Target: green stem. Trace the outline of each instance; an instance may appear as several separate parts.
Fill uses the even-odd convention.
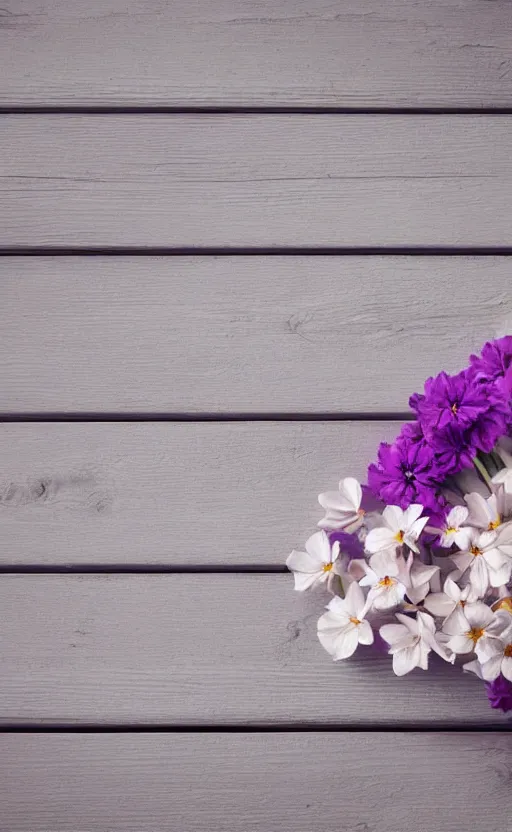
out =
[[[481,476],[488,487],[491,493],[495,492],[492,485],[491,479],[487,470],[480,459],[476,456],[473,460],[474,467]]]

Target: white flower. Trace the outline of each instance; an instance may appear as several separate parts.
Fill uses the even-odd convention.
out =
[[[478,601],[465,606],[462,614],[443,624],[442,631],[450,637],[447,643],[447,648],[457,654],[466,654],[474,651],[481,663],[496,653],[496,642],[504,628],[503,622],[484,602]]]
[[[502,674],[508,681],[512,682],[512,616],[507,612],[503,611],[497,613],[497,617],[503,622],[504,628],[500,635],[500,638],[494,640],[495,653],[484,661],[481,666],[482,678],[487,681],[492,681]]]
[[[424,507],[417,504],[411,504],[405,512],[397,506],[387,506],[381,515],[385,525],[370,531],[365,539],[365,546],[368,553],[373,554],[383,551],[395,550],[399,546],[404,545],[415,552],[419,552],[416,542],[428,520],[427,516],[419,519]]]
[[[338,491],[331,491],[320,494],[318,498],[319,503],[326,511],[325,517],[319,521],[318,526],[323,529],[334,530],[348,529],[353,532],[362,524],[365,511],[361,509],[362,491],[360,484],[356,479],[348,477],[340,481]]]
[[[512,447],[505,445],[504,438],[497,443],[496,451],[501,458],[505,466],[505,467],[496,474],[492,479],[493,484],[499,485],[503,485],[504,489],[508,494],[512,494]]]
[[[428,594],[424,601],[425,608],[431,613],[437,616],[444,618],[449,627],[457,626],[453,622],[458,616],[463,614],[463,610],[467,603],[473,603],[479,598],[470,584],[461,589],[449,576],[444,583],[443,592],[434,593]]]
[[[428,666],[428,656],[432,649],[447,661],[452,661],[444,649],[437,641],[434,620],[427,614],[419,611],[414,619],[397,612],[396,617],[401,623],[397,624],[387,624],[382,626],[379,631],[382,638],[390,645],[389,652],[393,657],[393,671],[398,676],[404,675],[417,667],[427,670]]]
[[[431,579],[439,572],[439,567],[432,565],[426,565],[417,559],[413,560],[411,555],[411,563],[408,575],[409,580],[407,584],[406,593],[412,604],[418,604],[425,599],[429,592]]]
[[[286,563],[289,570],[293,572],[296,590],[303,591],[316,584],[326,584],[330,587],[335,574],[334,567],[339,555],[339,543],[335,543],[332,548],[325,532],[321,531],[313,534],[307,541],[305,545],[306,552],[293,551],[288,557]]]
[[[462,666],[463,671],[474,673],[479,679],[483,681],[483,677],[481,664],[478,660],[474,660],[464,664]]]
[[[327,606],[327,612],[318,620],[318,637],[322,645],[332,656],[334,661],[347,658],[353,654],[359,644],[369,645],[373,643],[374,637],[370,624],[364,619],[366,612],[366,604],[363,592],[357,583],[353,582],[349,585],[345,599],[335,596]]]
[[[369,565],[364,561],[358,561],[358,565],[362,567],[366,574],[359,582],[359,586],[369,586],[370,590],[367,597],[367,601],[375,610],[385,610],[396,606],[402,602],[409,584],[409,571],[410,563],[405,562],[402,557],[396,558],[390,556],[388,552],[378,552],[370,558]]]
[[[464,524],[466,522],[469,512],[468,508],[461,506],[456,506],[451,509],[446,518],[439,542],[441,547],[449,548],[454,544],[460,549],[467,548],[470,531]]]
[[[509,582],[512,570],[512,561],[508,553],[512,554],[512,524],[507,524],[500,528],[499,534],[495,531],[480,532],[476,529],[472,530],[467,550],[450,556],[453,561],[462,574],[469,568],[469,578],[471,585],[479,597],[483,596],[490,586],[499,587]]]
[[[498,494],[493,494],[486,499],[478,493],[471,493],[464,496],[469,509],[469,515],[467,519],[467,524],[483,531],[485,530],[490,531],[497,529],[502,523],[502,518],[498,504]],[[458,548],[464,548],[462,545]],[[503,502],[503,497],[500,502]]]

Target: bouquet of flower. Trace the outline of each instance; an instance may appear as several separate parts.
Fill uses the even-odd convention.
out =
[[[462,667],[484,680],[491,707],[512,710],[512,335],[485,344],[480,356],[472,355],[468,367],[452,377],[444,372],[426,381],[423,394],[414,394],[409,401],[416,420],[404,424],[395,442],[380,444],[377,461],[369,466],[367,486],[350,477],[341,480],[339,490],[322,493],[318,498],[325,515],[305,545],[306,552],[292,551],[286,563],[294,575],[295,589],[301,591],[320,585],[333,595],[318,622],[318,639],[335,661],[349,658],[360,645],[382,644],[391,656],[394,673],[400,677],[417,667],[426,670],[431,651],[452,665],[459,656],[469,659]]]

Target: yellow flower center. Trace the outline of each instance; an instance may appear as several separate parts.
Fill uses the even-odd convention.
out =
[[[471,630],[467,632],[467,636],[476,644],[480,638],[484,635],[485,631],[483,628],[472,628]]]
[[[451,411],[454,415],[457,414],[458,410],[458,405],[455,401],[455,403],[453,403],[451,407]]]
[[[449,527],[445,529],[445,534],[450,535],[450,534],[454,534],[459,530],[455,527]]]
[[[359,508],[357,512],[358,516],[363,517],[366,513],[365,509]]]
[[[508,658],[512,658],[512,643],[510,643],[506,645],[504,652],[504,656]]]
[[[495,612],[501,609],[505,609],[512,614],[512,596],[507,596],[498,600],[496,603],[492,605],[492,610]]]
[[[386,576],[380,580],[378,585],[383,588],[388,589],[392,587],[395,583],[395,581],[391,578],[388,576]]]
[[[398,543],[402,544],[404,541],[404,532],[401,530],[395,534],[394,538]]]
[[[494,521],[490,521],[488,527],[488,531],[490,531],[494,530],[500,526],[501,524],[501,517],[498,515],[496,519]]]
[[[323,565],[323,572],[326,573],[332,570],[333,564],[334,563],[327,563]]]
[[[470,547],[470,552],[474,557],[478,556],[482,554],[482,550],[476,546],[474,545]]]
[[[362,623],[361,622],[358,618],[354,617],[350,617],[350,622],[356,626],[357,626]]]

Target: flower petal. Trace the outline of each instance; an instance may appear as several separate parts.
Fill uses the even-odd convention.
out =
[[[409,629],[402,624],[389,623],[381,626],[379,632],[380,636],[391,646],[403,638],[409,633]]]
[[[341,632],[338,635],[335,642],[335,647],[332,660],[337,661],[345,659],[351,656],[357,648],[359,642],[358,633],[358,626],[352,624]]]
[[[359,643],[365,645],[371,645],[374,641],[374,635],[371,627],[368,621],[364,620],[358,626],[358,633]]]
[[[454,601],[444,592],[437,593],[431,593],[425,597],[424,605],[427,610],[437,616],[445,618],[454,610]]]
[[[393,670],[396,676],[403,676],[411,671],[421,663],[421,651],[419,643],[416,643],[393,654]]]
[[[503,653],[497,654],[488,659],[481,664],[482,674],[484,681],[492,681],[500,675]]]

